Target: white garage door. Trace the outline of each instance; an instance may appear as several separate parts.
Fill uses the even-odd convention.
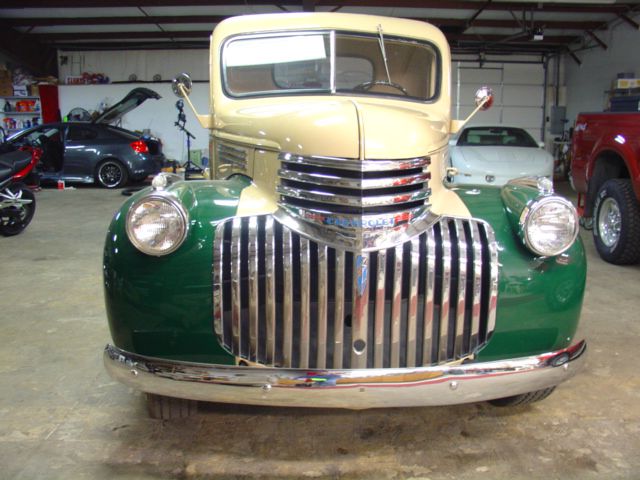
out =
[[[511,64],[495,63],[486,64],[481,68],[473,64],[462,62],[454,62],[452,66],[452,115],[454,119],[464,119],[475,108],[474,99],[477,88],[483,85],[488,85],[493,89],[495,97],[493,107],[487,111],[480,112],[471,120],[470,124],[500,124],[518,126],[524,128],[539,142],[542,138],[542,130],[544,111],[544,69],[542,64],[525,64],[515,63]]]

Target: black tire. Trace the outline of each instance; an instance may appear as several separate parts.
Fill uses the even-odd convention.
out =
[[[117,160],[110,159],[102,162],[97,166],[95,177],[96,182],[102,187],[112,189],[121,187],[127,184],[129,175],[125,166]]]
[[[36,203],[35,194],[23,184],[15,184],[8,187],[12,192],[16,193],[22,191],[21,199],[31,200],[31,203],[17,207],[7,207],[10,212],[18,216],[5,217],[3,215],[0,220],[0,234],[4,236],[13,236],[22,232],[30,223],[35,213]]]
[[[555,386],[544,389],[504,398],[490,400],[489,403],[498,407],[509,407],[525,405],[540,401],[546,398],[557,388]]]
[[[170,397],[147,393],[146,397],[149,416],[152,418],[166,420],[187,418],[197,413],[198,402],[192,400]]]
[[[640,207],[633,190],[630,179],[612,179],[605,182],[597,193],[594,207],[593,226],[593,235],[596,248],[602,259],[610,263],[620,265],[634,264],[640,262]]]

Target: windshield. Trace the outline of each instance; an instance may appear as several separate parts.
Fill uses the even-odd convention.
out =
[[[232,96],[274,95],[308,93],[338,93],[399,96],[420,100],[430,100],[436,96],[438,84],[438,55],[434,45],[385,36],[352,34],[336,32],[296,32],[298,33],[233,38],[225,44],[223,52],[223,78],[225,91]]]
[[[503,127],[475,127],[464,130],[459,139],[457,146],[504,146],[527,147],[538,148],[537,144],[529,134],[524,130],[519,128]]]

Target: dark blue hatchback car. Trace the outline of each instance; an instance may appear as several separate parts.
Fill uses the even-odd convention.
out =
[[[22,145],[37,145],[44,151],[39,166],[40,180],[44,182],[63,180],[70,183],[96,183],[107,188],[121,187],[132,181],[139,181],[160,171],[165,161],[161,141],[154,137],[143,135],[110,125],[118,121],[124,114],[138,106],[149,98],[157,99],[161,97],[152,90],[144,88],[135,88],[122,100],[90,122],[69,122],[45,124],[19,132],[8,138],[3,148],[18,147]]]

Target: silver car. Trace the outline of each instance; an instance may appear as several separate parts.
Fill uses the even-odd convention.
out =
[[[107,188],[121,187],[130,182],[140,181],[159,172],[165,161],[160,140],[144,135],[110,125],[116,122],[126,113],[137,107],[149,98],[156,99],[161,97],[152,90],[144,88],[135,88],[122,100],[90,122],[69,122],[45,124],[22,131],[8,138],[3,148],[18,147],[22,145],[38,145],[43,152],[38,168],[41,183],[62,180],[69,183],[95,183]]]

